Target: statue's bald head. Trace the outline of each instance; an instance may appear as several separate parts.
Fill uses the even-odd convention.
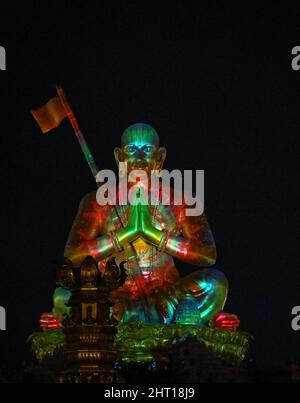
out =
[[[151,144],[158,148],[159,146],[159,137],[155,129],[149,125],[142,123],[137,123],[128,127],[123,133],[121,139],[121,146],[123,147],[129,144],[136,144],[138,147],[146,143]]]
[[[117,148],[114,150],[115,158],[118,164],[121,162],[126,162],[128,171],[129,172],[133,170],[141,169],[150,174],[151,170],[160,170],[163,164],[165,158],[166,152],[165,148],[159,146],[159,137],[155,129],[149,125],[142,123],[138,123],[130,126],[126,129],[122,135],[121,142],[121,148]]]

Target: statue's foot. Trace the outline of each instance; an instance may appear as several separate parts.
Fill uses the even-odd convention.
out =
[[[57,319],[53,313],[43,313],[39,322],[40,324],[41,329],[45,330],[48,329],[56,329],[61,327]]]
[[[237,315],[224,312],[220,312],[210,323],[210,327],[215,328],[226,329],[224,330],[234,331],[239,327],[240,323],[240,321]]]

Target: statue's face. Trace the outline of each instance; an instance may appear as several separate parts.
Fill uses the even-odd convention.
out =
[[[152,170],[159,170],[161,169],[165,158],[166,152],[165,148],[159,147],[157,136],[153,136],[148,133],[145,135],[139,132],[133,132],[126,136],[122,144],[122,148],[115,148],[115,157],[118,163],[123,162],[127,162],[127,172],[130,172],[134,170],[144,170],[149,176]]]
[[[124,158],[124,162],[127,162],[127,166],[128,172],[135,170],[144,170],[147,174],[151,172],[151,170],[157,169],[157,153],[158,149],[155,145],[150,142],[146,140],[147,141],[132,141],[122,147]]]

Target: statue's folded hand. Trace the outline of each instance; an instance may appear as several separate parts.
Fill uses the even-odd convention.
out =
[[[138,205],[134,205],[131,207],[127,225],[119,230],[117,232],[115,235],[115,239],[118,244],[122,247],[123,247],[137,239],[140,235],[140,211],[139,213],[140,207],[141,207],[139,203]]]
[[[146,204],[140,191],[138,191],[136,196],[135,203],[131,207],[128,221],[127,226],[118,230],[115,236],[115,240],[118,246],[123,248],[125,245],[134,241],[139,237],[158,248],[160,248],[166,236],[166,232],[158,229],[153,225],[151,213],[150,209],[148,204]]]
[[[153,225],[151,213],[149,206],[150,205],[143,205],[141,206],[140,215],[140,219],[141,237],[147,242],[159,248],[166,234],[165,232],[158,229]]]

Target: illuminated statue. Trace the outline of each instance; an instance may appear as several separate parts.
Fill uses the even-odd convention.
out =
[[[191,318],[195,318],[195,325],[209,324],[235,330],[240,322],[236,316],[222,312],[227,296],[228,284],[224,274],[212,267],[216,260],[216,248],[212,233],[204,213],[199,216],[186,216],[184,205],[174,205],[171,199],[171,205],[144,205],[140,203],[114,206],[110,205],[100,206],[96,201],[96,191],[86,195],[81,202],[65,248],[65,257],[71,260],[74,266],[79,266],[87,256],[92,256],[98,263],[99,270],[103,273],[108,257],[115,256],[117,264],[126,261],[127,278],[125,284],[113,293],[112,298],[115,303],[113,315],[124,323],[138,321],[155,324],[168,324],[173,323],[190,324]],[[126,162],[128,172],[142,169],[150,176],[152,170],[161,170],[167,151],[159,146],[159,137],[153,128],[145,124],[136,124],[129,127],[122,135],[121,148],[115,148],[115,156],[117,163]],[[62,307],[71,294],[60,287],[55,294],[55,312],[58,322],[65,313]],[[193,273],[181,278],[175,266],[173,257],[197,267]],[[187,308],[195,311],[185,315]]]

